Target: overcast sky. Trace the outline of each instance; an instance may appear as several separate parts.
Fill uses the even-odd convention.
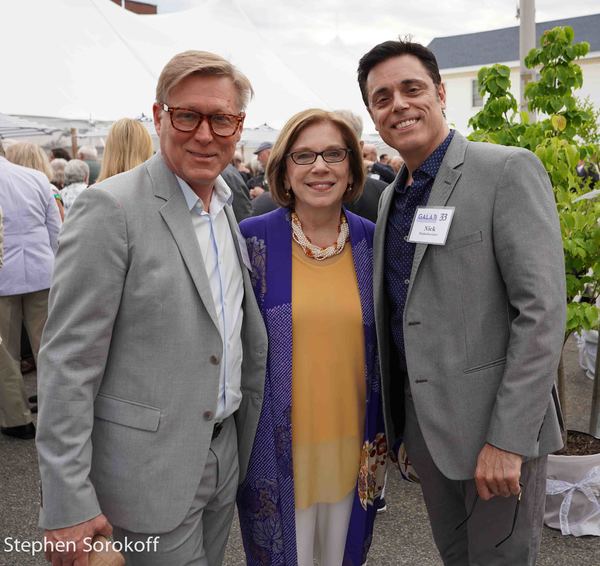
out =
[[[236,4],[266,33],[283,42],[298,43],[305,41],[314,41],[325,44],[339,37],[346,45],[359,49],[402,35],[411,34],[414,40],[426,44],[436,37],[468,33],[518,25],[516,15],[518,0],[447,0],[443,2],[435,0],[217,0]],[[564,18],[599,13],[600,7],[598,0],[536,0],[536,20],[540,22]],[[158,4],[159,13],[188,9],[214,0],[147,0]]]

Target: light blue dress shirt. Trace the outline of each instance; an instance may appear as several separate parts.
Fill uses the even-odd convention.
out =
[[[243,353],[241,334],[243,315],[242,303],[244,295],[243,278],[230,226],[225,213],[224,207],[231,204],[233,199],[232,192],[221,177],[217,178],[210,201],[209,212],[205,211],[203,202],[183,179],[177,177],[180,186],[188,206],[210,286],[220,331],[223,342],[223,354],[220,370],[219,391],[215,416],[215,421],[222,421],[236,411],[241,401],[241,369]]]

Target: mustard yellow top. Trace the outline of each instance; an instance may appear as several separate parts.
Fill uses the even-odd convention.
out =
[[[361,305],[350,244],[348,241],[342,253],[323,261],[316,261],[305,256],[299,245],[292,242],[292,443],[296,509],[305,509],[316,503],[335,503],[340,501],[354,489],[357,481],[365,418],[366,390],[364,342]]]

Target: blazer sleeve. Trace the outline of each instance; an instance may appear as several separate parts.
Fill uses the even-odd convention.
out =
[[[518,150],[508,156],[498,182],[493,213],[493,233],[495,254],[506,288],[512,311],[505,370],[496,398],[487,435],[487,442],[499,448],[526,456],[537,456],[537,443],[544,417],[548,409],[563,343],[566,314],[566,296],[564,258],[559,221],[552,188],[547,174],[540,161],[530,151]]]
[[[39,413],[37,441],[42,491],[41,527],[52,529],[73,525],[95,517],[101,512],[94,489],[89,477],[92,457],[91,435],[94,419],[94,401],[102,380],[108,357],[114,322],[118,312],[128,266],[128,246],[125,213],[113,196],[105,190],[93,189],[82,193],[75,202],[62,231],[49,300],[49,317],[44,331],[38,364]]]

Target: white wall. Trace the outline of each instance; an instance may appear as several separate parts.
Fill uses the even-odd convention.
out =
[[[581,64],[584,77],[584,84],[582,89],[577,93],[582,99],[589,95],[596,107],[600,107],[600,52],[595,52],[592,57],[588,57]]]

